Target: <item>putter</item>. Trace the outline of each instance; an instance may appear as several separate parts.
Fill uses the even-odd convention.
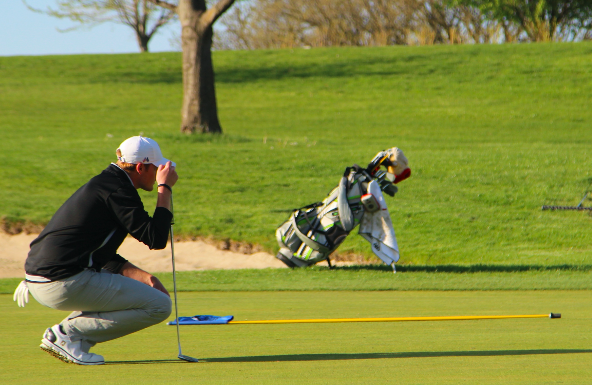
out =
[[[175,311],[178,347],[179,352],[178,357],[180,359],[189,362],[198,362],[198,359],[182,354],[180,339],[179,323],[178,310],[178,305],[176,283],[175,263],[174,252],[174,239],[173,228],[174,220],[173,203],[172,192],[171,195],[171,211],[173,214],[173,219],[171,222],[170,231],[171,245],[172,265],[173,277],[174,293]]]

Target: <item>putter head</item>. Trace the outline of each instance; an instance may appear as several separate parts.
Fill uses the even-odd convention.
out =
[[[178,357],[180,359],[189,362],[199,362],[197,358],[195,358],[181,354],[179,354]]]

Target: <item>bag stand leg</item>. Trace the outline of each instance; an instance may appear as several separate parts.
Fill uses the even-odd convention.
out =
[[[326,261],[327,261],[329,268],[332,269],[334,268],[331,263],[329,257],[327,257]]]

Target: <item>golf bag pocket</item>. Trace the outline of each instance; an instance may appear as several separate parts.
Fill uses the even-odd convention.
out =
[[[364,194],[361,198],[361,202],[365,208],[366,212],[372,213],[377,211],[380,209],[380,205],[377,199],[371,194]]]
[[[289,266],[294,267],[309,266],[326,259],[333,250],[330,248],[318,217],[317,206],[321,204],[315,204],[296,210],[290,215],[290,219],[281,225],[276,231],[276,238],[280,246],[280,250],[277,257]]]
[[[277,229],[276,234],[277,241],[286,248],[290,250],[297,250],[301,246],[302,242],[294,230],[294,228],[290,222],[285,222],[281,227]]]

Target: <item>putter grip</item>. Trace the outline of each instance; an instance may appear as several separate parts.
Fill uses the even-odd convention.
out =
[[[549,318],[561,318],[561,314],[559,313],[550,313]]]

